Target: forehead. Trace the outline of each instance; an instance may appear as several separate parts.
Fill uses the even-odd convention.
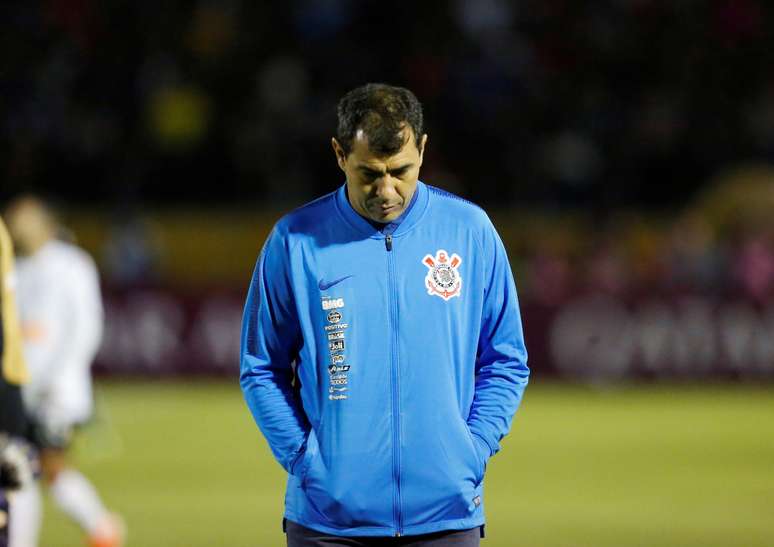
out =
[[[368,137],[362,129],[358,129],[352,143],[352,147],[350,155],[357,160],[358,165],[369,167],[378,168],[383,166],[387,168],[397,167],[409,163],[414,162],[418,159],[419,155],[413,132],[410,128],[404,128],[403,131],[405,138],[405,142],[402,148],[396,153],[392,155],[384,155],[376,154],[369,148],[368,141]]]

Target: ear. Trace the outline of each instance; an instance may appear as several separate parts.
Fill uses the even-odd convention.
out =
[[[347,156],[343,148],[334,136],[331,140],[331,144],[333,149],[339,166],[341,170],[346,172],[346,160]]]
[[[428,135],[424,133],[420,139],[419,146],[419,163],[421,167],[421,165],[423,161],[423,157],[425,149],[426,144],[428,139]]]

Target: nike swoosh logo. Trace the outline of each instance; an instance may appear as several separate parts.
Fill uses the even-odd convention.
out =
[[[329,282],[327,282],[323,279],[319,279],[318,288],[322,291],[326,290],[343,281],[349,278],[353,277],[353,275],[348,275]]]

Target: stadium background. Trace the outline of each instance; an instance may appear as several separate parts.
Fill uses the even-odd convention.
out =
[[[106,337],[97,365],[99,412],[75,449],[80,463],[129,521],[132,546],[279,545],[283,476],[252,423],[236,383],[240,309],[254,260],[273,222],[286,211],[344,182],[327,143],[335,128],[335,102],[344,91],[370,80],[409,86],[423,101],[430,140],[422,179],[484,205],[504,238],[519,287],[534,379],[503,451],[491,463],[487,490],[489,547],[528,545],[773,545],[774,490],[774,77],[774,8],[761,0],[475,1],[377,3],[340,0],[286,2],[52,0],[3,3],[0,7],[0,201],[24,191],[39,192],[58,202],[71,235],[100,263],[107,308]],[[49,509],[43,546],[78,545],[76,530]]]

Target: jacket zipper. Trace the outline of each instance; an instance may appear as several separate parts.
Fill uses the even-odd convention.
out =
[[[394,502],[394,517],[396,525],[395,537],[400,537],[402,533],[401,496],[400,471],[400,415],[399,402],[400,398],[398,356],[397,349],[398,345],[397,322],[397,306],[394,261],[392,250],[393,246],[392,235],[387,234],[385,240],[385,244],[388,255],[388,264],[389,286],[388,292],[390,309],[390,332],[392,336],[391,367],[393,430],[393,474],[395,489],[393,498]]]

